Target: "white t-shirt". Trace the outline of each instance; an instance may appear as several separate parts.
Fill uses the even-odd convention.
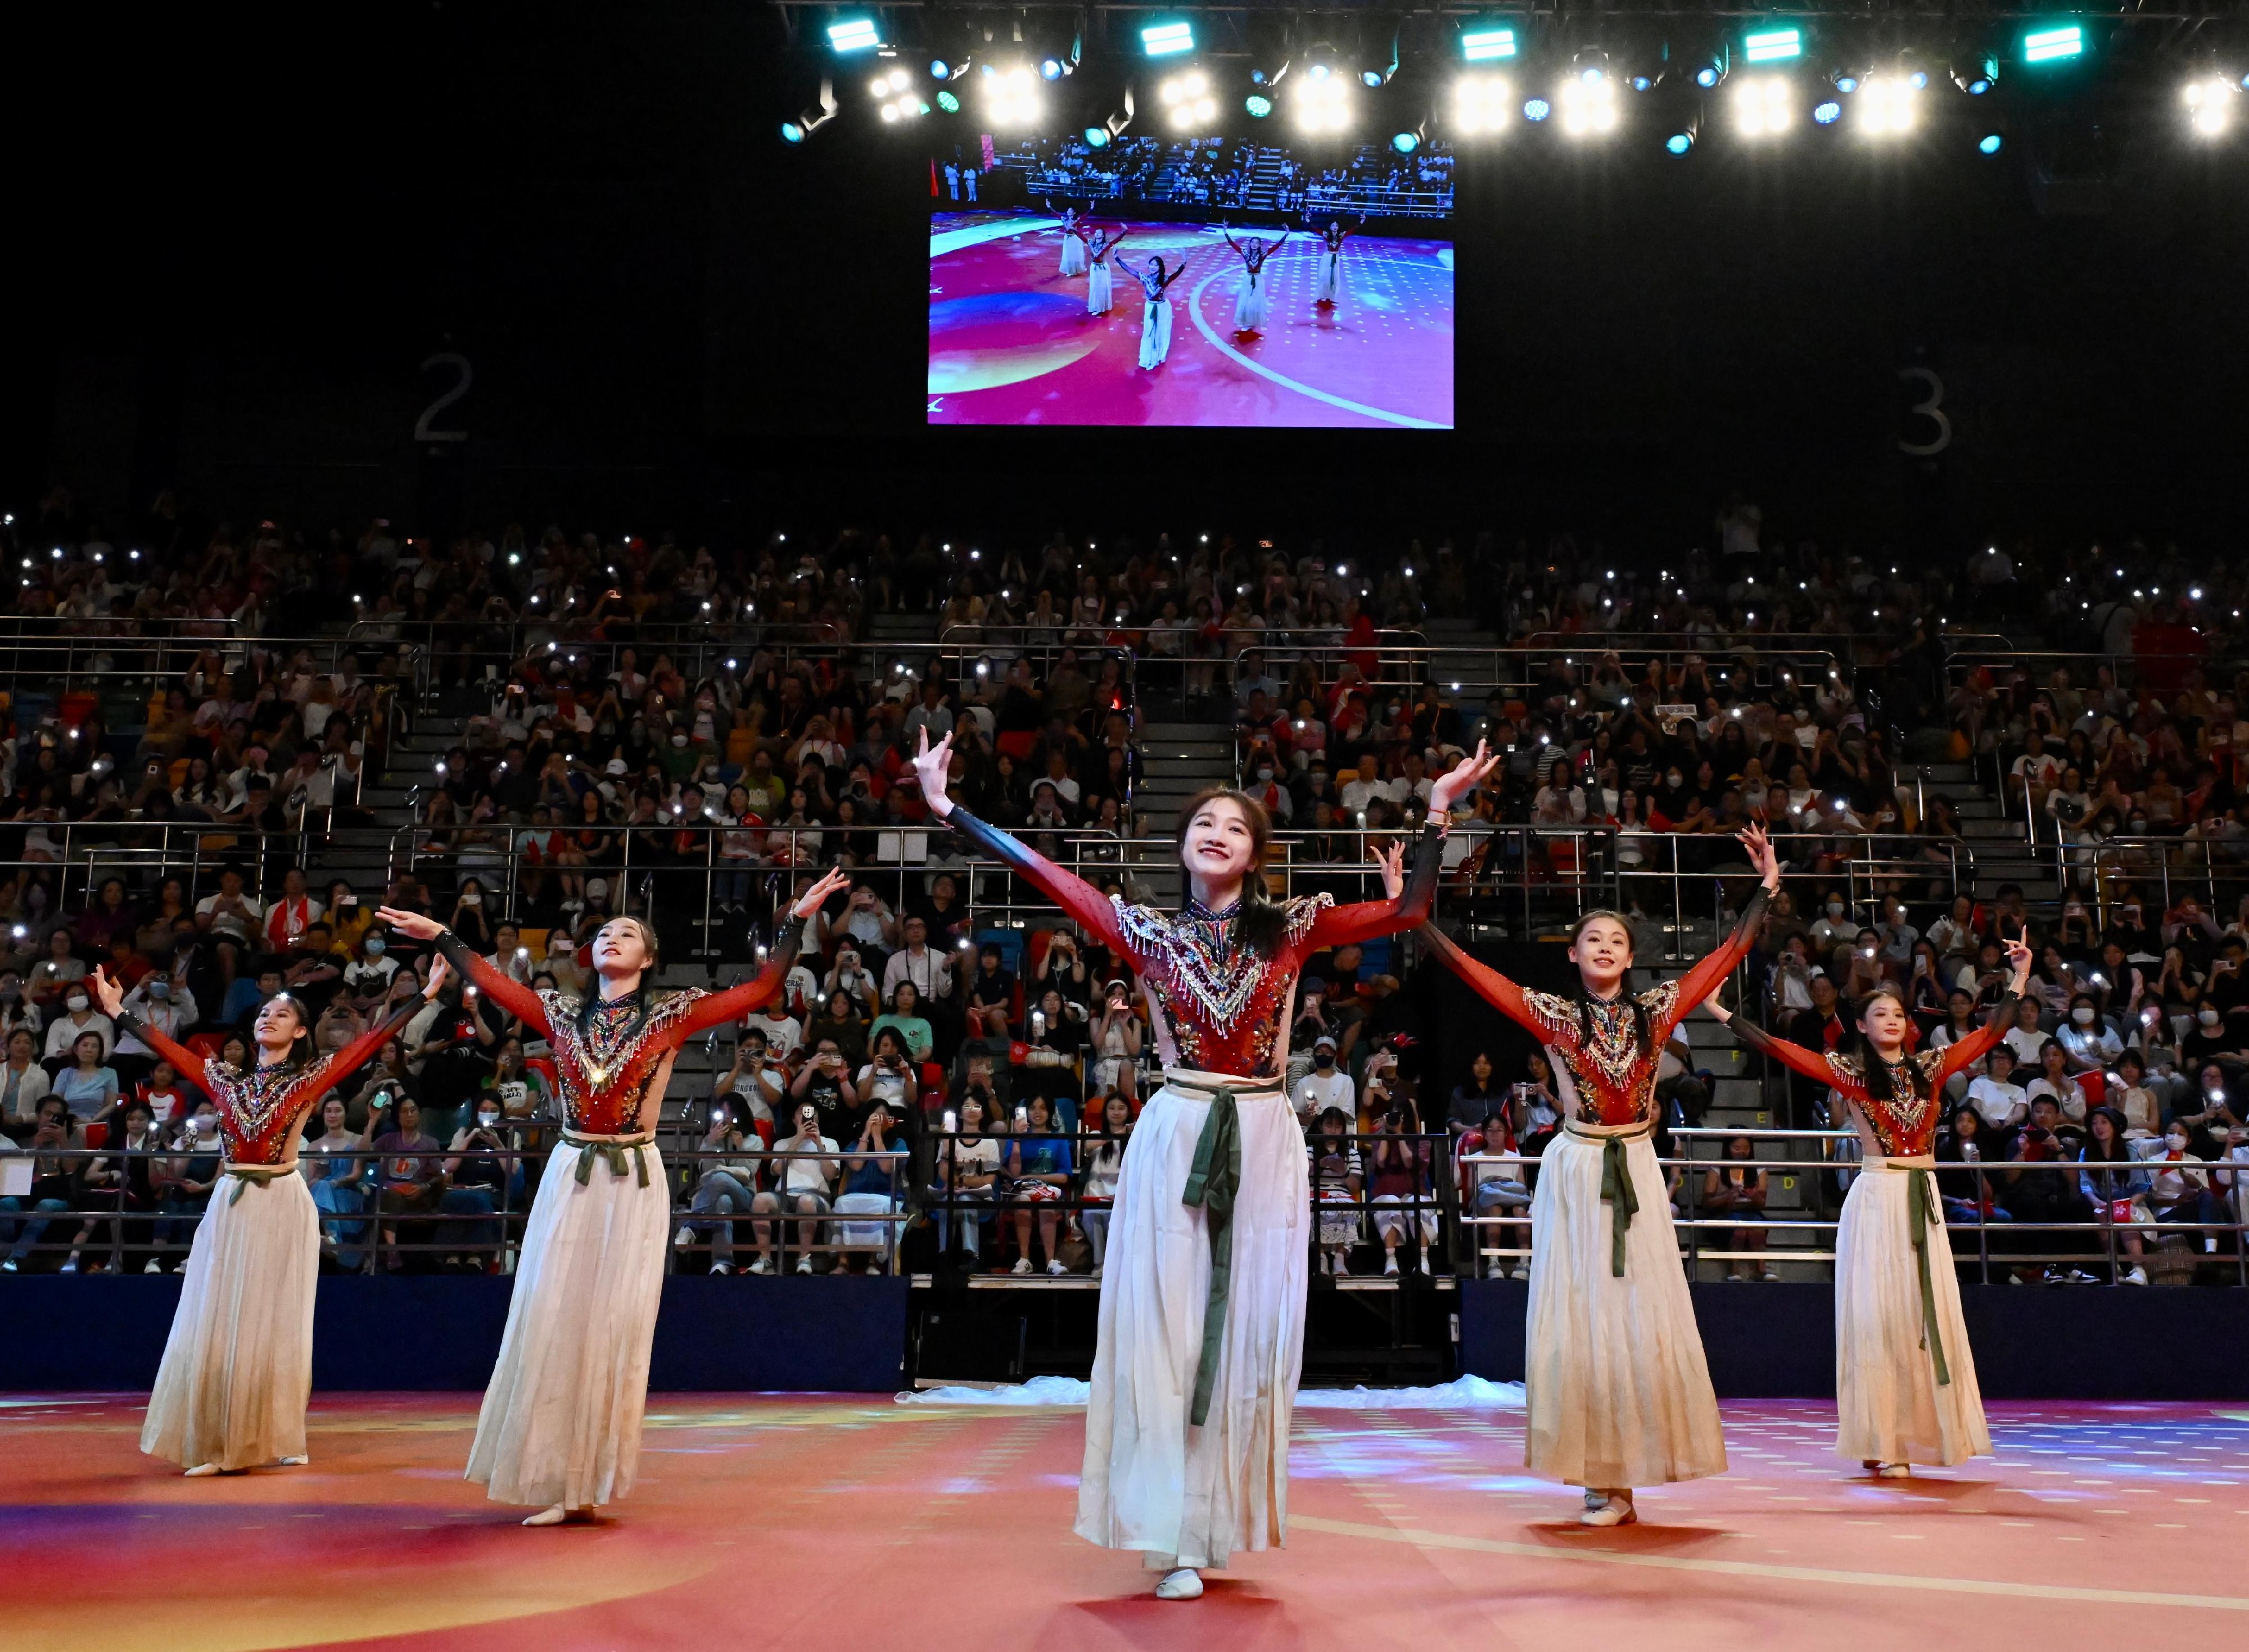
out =
[[[783,1189],[787,1193],[827,1193],[834,1173],[832,1168],[820,1158],[805,1156],[784,1159]],[[835,1140],[824,1137],[818,1138],[817,1145],[821,1154],[836,1155],[839,1148]],[[774,1148],[778,1152],[788,1148],[800,1152],[808,1147],[801,1139],[792,1138],[789,1143],[777,1142]]]
[[[2027,1029],[2014,1026],[2005,1033],[2003,1040],[2014,1053],[2019,1065],[2034,1068],[2040,1065],[2042,1049],[2050,1040],[2048,1035],[2036,1028]]]
[[[1298,1080],[1292,1093],[1292,1100],[1301,1119],[1315,1119],[1329,1106],[1340,1107],[1347,1116],[1355,1116],[1355,1089],[1349,1073],[1338,1066],[1324,1075],[1315,1069]]]
[[[774,1059],[780,1060],[802,1045],[804,1038],[802,1025],[794,1016],[775,1019],[760,1013],[750,1018],[746,1024],[746,1027],[759,1031],[766,1037],[768,1053]]]
[[[246,922],[230,908],[223,913],[217,910],[222,896],[216,895],[204,897],[196,903],[197,916],[211,915],[211,929],[246,941],[251,939],[254,929],[262,922],[264,909],[260,903],[245,893],[239,899],[240,908],[247,915]]]
[[[2023,1089],[2011,1083],[2002,1084],[1986,1075],[1975,1080],[1969,1087],[1968,1100],[1986,1124],[1998,1128],[2005,1128],[2013,1117],[2016,1109],[2027,1104],[2027,1094]]]

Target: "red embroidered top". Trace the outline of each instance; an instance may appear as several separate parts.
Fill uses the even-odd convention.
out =
[[[421,1009],[423,1001],[417,995],[390,1017],[339,1051],[323,1055],[300,1067],[255,1065],[246,1073],[217,1059],[206,1059],[130,1014],[118,1015],[115,1024],[155,1051],[217,1103],[225,1162],[249,1165],[280,1165],[296,1128],[316,1103],[383,1047]]]
[[[489,998],[547,1038],[554,1052],[561,1106],[568,1129],[589,1136],[627,1136],[645,1134],[657,1125],[649,1110],[656,1077],[679,1047],[696,1032],[742,1017],[771,999],[782,987],[801,945],[802,922],[793,918],[784,926],[758,976],[717,994],[691,988],[640,1002],[632,997],[598,1001],[589,1010],[580,998],[554,991],[535,991],[499,970],[447,931],[437,943],[457,970],[471,978]]]
[[[1536,1036],[1553,1057],[1565,1116],[1585,1124],[1627,1126],[1647,1121],[1655,1114],[1654,1093],[1662,1049],[1675,1026],[1727,977],[1750,949],[1764,915],[1767,895],[1760,888],[1726,942],[1682,977],[1610,1001],[1528,991],[1471,957],[1434,927],[1422,931],[1446,963],[1489,1003]],[[1648,1036],[1644,1043],[1639,1036],[1634,1004],[1646,1011]]]
[[[1239,905],[1214,914],[1191,900],[1176,916],[1101,895],[1092,886],[1041,856],[1021,841],[956,806],[948,819],[979,847],[1014,867],[1136,970],[1148,990],[1159,1045],[1167,1065],[1242,1078],[1278,1078],[1283,1065],[1286,1020],[1303,959],[1324,949],[1361,942],[1413,927],[1427,919],[1434,895],[1441,830],[1432,825],[1420,840],[1406,885],[1398,900],[1337,906],[1330,895],[1295,898],[1285,903],[1283,938],[1270,960],[1234,944]]]
[[[1892,1066],[1892,1097],[1886,1100],[1872,1096],[1867,1088],[1865,1057],[1812,1050],[1778,1038],[1739,1017],[1728,1024],[1743,1043],[1810,1079],[1826,1083],[1846,1098],[1861,1121],[1874,1148],[1884,1157],[1920,1157],[1931,1154],[1935,1134],[1946,1111],[1940,1098],[1946,1081],[1997,1045],[2013,1022],[2018,997],[2011,992],[1998,1000],[1984,1026],[1941,1050],[1923,1050],[1906,1054]],[[1918,1096],[1904,1076],[1909,1066],[1917,1072],[1922,1081]]]

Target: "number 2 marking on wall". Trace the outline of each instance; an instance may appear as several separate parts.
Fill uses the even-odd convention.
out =
[[[1930,456],[1948,449],[1953,435],[1950,422],[1942,405],[1945,392],[1943,381],[1935,371],[1923,366],[1902,369],[1898,373],[1899,380],[1910,383],[1918,381],[1929,391],[1925,399],[1914,405],[1909,412],[1930,421],[1936,428],[1936,440],[1922,444],[1900,439],[1898,446],[1901,452],[1917,456]]]
[[[437,415],[467,394],[473,383],[473,371],[468,358],[457,353],[447,352],[431,355],[420,365],[423,374],[444,365],[454,367],[457,375],[453,386],[423,409],[413,429],[416,442],[441,442],[467,441],[469,433],[464,429],[439,429],[432,427]]]

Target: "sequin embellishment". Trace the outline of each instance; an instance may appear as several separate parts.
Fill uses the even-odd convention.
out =
[[[1631,998],[1591,999],[1592,1041],[1583,1041],[1577,1001],[1555,994],[1526,991],[1522,998],[1548,1035],[1548,1048],[1568,1070],[1579,1095],[1576,1116],[1580,1122],[1617,1125],[1642,1121],[1654,1114],[1654,1084],[1660,1065],[1661,1049],[1640,1050]],[[1660,1027],[1675,1006],[1678,984],[1667,981],[1635,996],[1652,1025]]]
[[[203,1071],[220,1107],[222,1135],[230,1162],[250,1164],[275,1162],[279,1144],[313,1100],[325,1093],[324,1076],[334,1059],[329,1053],[304,1066],[260,1066],[246,1073],[216,1059],[206,1061]]]
[[[540,994],[547,1011],[567,1116],[572,1127],[593,1134],[635,1134],[643,1128],[640,1116],[648,1081],[671,1045],[663,1034],[706,994],[689,988],[651,1004],[636,1028],[629,999],[598,1003],[581,1032],[582,1000],[550,991]]]

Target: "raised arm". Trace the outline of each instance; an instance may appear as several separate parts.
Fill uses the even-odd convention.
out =
[[[377,919],[395,930],[419,941],[436,943],[447,962],[467,981],[473,982],[485,997],[546,1037],[553,1033],[543,1004],[535,992],[473,951],[451,931],[423,914],[384,907],[377,908]]]
[[[1398,851],[1376,855],[1383,863],[1387,901],[1336,907],[1319,915],[1306,943],[1306,950],[1354,943],[1415,927],[1427,922],[1434,898],[1440,865],[1440,845],[1444,827],[1456,802],[1481,782],[1498,762],[1481,740],[1475,751],[1432,784],[1427,825],[1417,846],[1411,876],[1400,881]]]
[[[1763,827],[1752,826],[1738,834],[1762,874],[1760,888],[1746,906],[1734,931],[1721,946],[1700,962],[1682,977],[1668,1010],[1653,1031],[1660,1044],[1694,1006],[1710,997],[1748,953],[1757,936],[1771,895],[1778,888],[1779,868],[1777,856]]]
[[[1551,1040],[1554,1032],[1530,1008],[1522,989],[1510,979],[1474,959],[1432,924],[1424,923],[1417,933],[1447,965],[1489,1004],[1525,1029],[1543,1043]]]
[[[92,979],[97,1000],[117,1029],[131,1034],[170,1062],[182,1076],[210,1093],[203,1059],[123,1009],[123,988],[107,975],[105,969],[97,968]]]
[[[793,903],[787,918],[778,932],[764,968],[753,978],[698,1000],[677,1025],[677,1036],[683,1038],[710,1027],[735,1020],[768,1002],[782,987],[799,955],[806,920],[836,893],[849,886],[850,877],[840,868],[832,868]]]
[[[1984,1024],[1972,1033],[1950,1044],[1944,1051],[1931,1081],[1932,1088],[1941,1088],[1950,1078],[1988,1053],[2004,1037],[2014,1021],[2017,1004],[2026,990],[2032,956],[2030,948],[2019,936],[2003,943],[2014,969],[2009,991],[1994,1004]]]
[[[446,959],[441,957],[433,966],[430,980],[420,994],[409,996],[390,1017],[358,1037],[330,1058],[322,1075],[323,1088],[338,1086],[381,1051],[389,1040],[401,1034],[426,1002],[437,998],[450,971]]]
[[[1714,994],[1704,1006],[1747,1047],[1777,1061],[1807,1078],[1832,1086],[1837,1080],[1823,1052],[1816,1052],[1787,1040],[1776,1038],[1745,1018],[1732,1015],[1717,1004]]]
[[[1086,881],[1052,863],[1009,834],[977,819],[946,796],[947,767],[953,737],[950,732],[932,748],[925,726],[913,764],[932,817],[950,823],[980,849],[1014,867],[1056,901],[1080,924],[1118,954],[1139,964],[1138,951],[1126,941],[1113,903]]]

